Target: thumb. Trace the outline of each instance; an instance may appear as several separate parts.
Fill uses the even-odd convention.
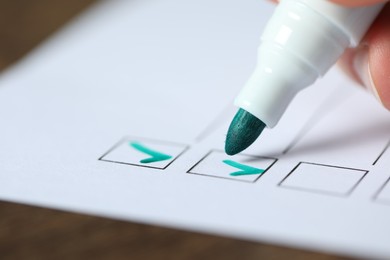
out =
[[[332,2],[343,5],[348,6],[358,6],[371,5],[373,4],[386,2],[389,0],[331,0]]]
[[[348,49],[341,59],[339,63],[344,70],[355,80],[369,89],[380,102],[390,111],[390,4],[388,4],[377,18],[359,46],[354,49]]]

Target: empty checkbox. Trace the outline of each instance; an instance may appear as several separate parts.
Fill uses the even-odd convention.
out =
[[[348,196],[364,177],[368,171],[359,169],[355,169],[335,166],[301,162],[295,167],[279,185],[285,188],[289,188],[306,191],[315,192],[339,196]]]
[[[377,195],[376,194],[375,199],[377,202],[384,203],[390,205],[390,177],[386,182],[381,188]]]

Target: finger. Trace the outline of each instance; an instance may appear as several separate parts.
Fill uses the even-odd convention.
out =
[[[370,5],[379,3],[388,2],[388,0],[329,0],[335,3],[347,6],[359,6]]]
[[[354,49],[347,50],[340,61],[341,67],[354,79],[369,89],[386,108],[390,110],[390,4],[388,4],[378,17],[363,40],[360,46]]]

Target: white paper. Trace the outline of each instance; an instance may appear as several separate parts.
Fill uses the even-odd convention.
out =
[[[363,257],[390,258],[390,154],[388,148],[390,137],[390,115],[371,97],[354,86],[336,70],[331,70],[326,77],[298,95],[276,128],[265,131],[259,140],[245,152],[232,158],[223,153],[226,130],[236,110],[231,103],[254,67],[259,36],[273,10],[271,3],[256,0],[238,1],[227,0],[199,1],[169,0],[132,1],[119,0],[101,2],[0,77],[0,199],[110,217],[304,248]],[[261,174],[231,176],[237,169],[224,162],[229,160],[262,170]],[[135,147],[134,143],[163,154],[169,158],[158,162],[140,163],[149,156]]]

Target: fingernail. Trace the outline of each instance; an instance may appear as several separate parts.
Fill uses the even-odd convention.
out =
[[[353,64],[354,69],[356,74],[359,78],[361,82],[367,89],[370,92],[376,97],[378,101],[382,103],[374,82],[372,76],[370,67],[369,62],[369,56],[368,47],[369,46],[365,45],[360,47],[360,48],[356,53],[354,57]]]

